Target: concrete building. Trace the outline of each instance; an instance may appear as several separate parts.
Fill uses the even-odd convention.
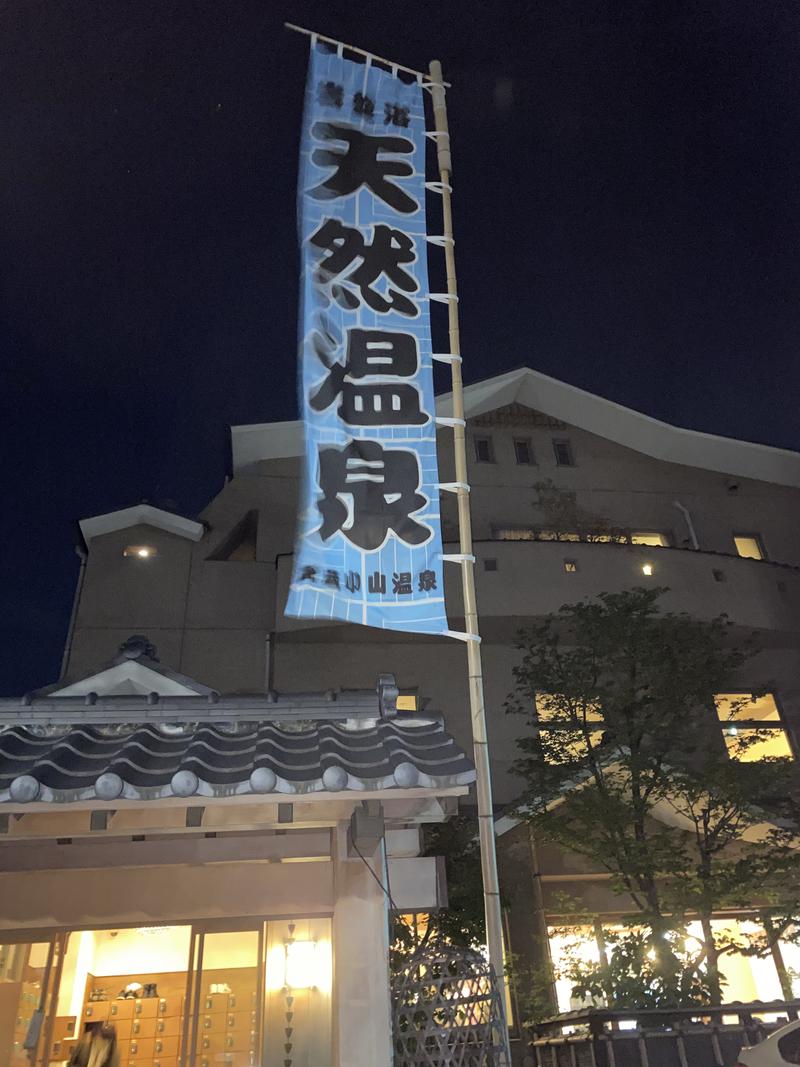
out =
[[[520,627],[583,597],[653,581],[669,587],[666,607],[708,619],[725,611],[737,627],[760,636],[759,676],[775,679],[775,697],[766,714],[778,750],[794,754],[794,729],[800,721],[799,655],[800,651],[800,454],[672,427],[524,368],[466,388],[472,512],[495,800],[499,814],[514,801],[519,786],[510,771],[521,722],[503,713],[515,663],[514,636]],[[111,660],[131,634],[146,634],[165,667],[231,699],[273,693],[374,689],[376,675],[389,670],[397,677],[400,709],[439,710],[458,750],[469,752],[471,743],[463,646],[442,638],[395,634],[323,620],[297,620],[283,615],[292,563],[302,444],[301,424],[286,422],[232,428],[233,475],[195,520],[144,504],[79,522],[86,551],[65,653],[62,689]],[[511,948],[522,952],[535,927],[556,923],[552,891],[592,877],[567,856],[544,855],[533,864],[525,829],[499,820],[500,856],[525,865],[526,877],[515,880],[510,912]],[[575,529],[554,529],[542,500],[542,482],[574,497]],[[463,629],[459,573],[454,565],[446,586],[450,626]],[[440,432],[441,481],[453,478],[451,434]],[[455,502],[442,494],[444,540],[456,537]],[[762,996],[771,977],[747,978]],[[451,415],[450,399],[441,397],[437,414]],[[732,678],[737,693],[756,682]],[[593,536],[592,517],[602,518],[602,531]]]

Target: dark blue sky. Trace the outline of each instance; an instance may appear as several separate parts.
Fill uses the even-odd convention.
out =
[[[75,520],[146,499],[194,514],[220,486],[228,466],[227,425],[296,416],[295,383],[297,260],[294,216],[296,160],[308,41],[281,28],[285,18],[422,68],[437,55],[449,79],[465,378],[471,381],[524,364],[680,425],[800,450],[798,339],[800,328],[800,102],[800,8],[793,2],[578,0],[338,3],[194,0],[27,0],[0,11],[0,147],[0,352],[9,383],[3,387],[2,447],[10,477],[3,491],[4,599],[0,692],[19,693],[56,677],[77,569]]]

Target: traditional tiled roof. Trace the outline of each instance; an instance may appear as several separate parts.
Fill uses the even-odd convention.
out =
[[[402,720],[392,719],[359,724],[355,729],[339,722],[290,723],[165,724],[33,726],[11,725],[0,732],[0,803],[142,800],[190,796],[213,797],[258,794],[294,795],[311,793],[415,788],[445,788],[474,782],[474,767],[436,719]]]

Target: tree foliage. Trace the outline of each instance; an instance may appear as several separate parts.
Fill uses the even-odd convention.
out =
[[[721,1000],[724,980],[719,960],[733,950],[765,954],[777,936],[793,936],[800,907],[800,866],[789,760],[745,762],[730,759],[714,709],[713,694],[728,691],[738,671],[756,653],[755,645],[736,643],[725,617],[704,621],[659,610],[664,589],[634,589],[571,605],[520,636],[521,661],[514,672],[515,688],[507,709],[527,717],[531,729],[522,737],[515,770],[525,784],[518,811],[543,837],[609,873],[614,890],[628,901],[635,925],[586,979],[613,1001],[625,986],[624,973],[637,974],[638,988],[666,1005]],[[765,934],[742,944],[741,938],[714,930],[711,917],[723,909],[752,908],[757,903],[768,919]],[[704,934],[697,953],[687,951],[686,924],[693,919],[700,920]],[[739,757],[764,737],[758,729],[737,739]],[[609,970],[612,956],[620,972],[615,979]]]

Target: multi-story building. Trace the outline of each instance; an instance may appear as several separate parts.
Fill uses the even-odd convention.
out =
[[[673,427],[524,368],[466,388],[473,534],[495,802],[499,816],[514,800],[519,787],[511,771],[522,722],[502,710],[512,683],[516,631],[569,603],[599,593],[653,582],[668,587],[665,607],[706,619],[725,612],[740,631],[759,633],[758,679],[774,679],[774,694],[759,705],[774,736],[771,750],[794,754],[793,730],[800,720],[798,673],[800,646],[800,454]],[[440,711],[458,749],[469,752],[471,741],[463,645],[443,638],[385,632],[331,621],[288,618],[283,612],[290,577],[301,469],[302,427],[295,421],[232,428],[233,474],[199,517],[191,520],[145,504],[80,521],[85,551],[65,656],[61,690],[111,659],[132,633],[146,635],[164,668],[235,703],[274,693],[370,689],[384,671],[396,675],[400,708]],[[573,858],[541,849],[534,864],[527,829],[500,816],[497,835],[502,864],[523,872],[507,884],[511,948],[529,952],[533,937],[557,923],[556,891],[579,891],[612,919],[616,908],[603,884]],[[744,964],[735,995],[770,997],[777,988],[775,976]],[[557,530],[544,504],[550,483],[574,504],[574,529],[561,513]],[[451,626],[463,627],[459,574],[455,566],[445,585]],[[441,480],[453,479],[452,435],[441,431]],[[456,538],[454,501],[441,494],[444,541]],[[747,692],[757,678],[731,679],[732,691]],[[437,412],[448,416],[450,399],[442,397]],[[560,1006],[568,1006],[568,992],[559,988]]]

